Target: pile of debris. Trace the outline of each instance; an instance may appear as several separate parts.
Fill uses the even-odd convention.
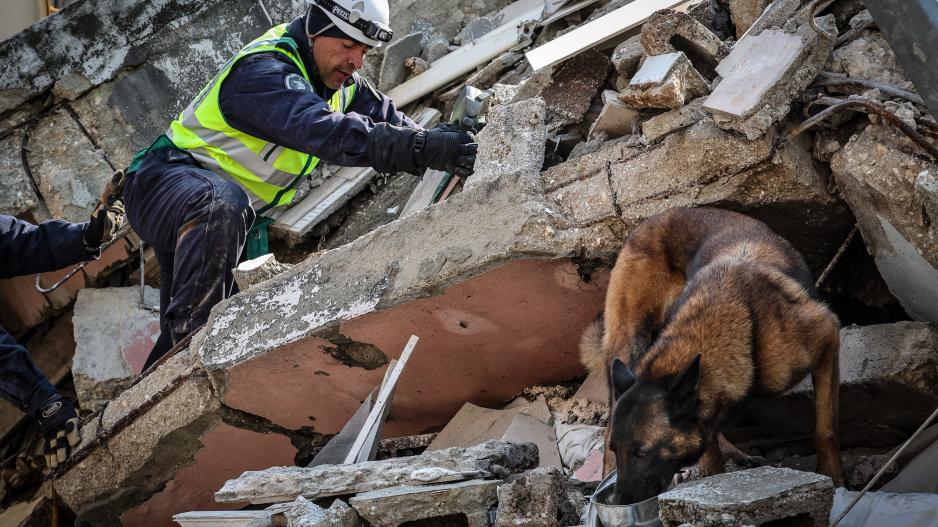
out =
[[[235,518],[308,525],[395,524],[462,513],[473,524],[581,524],[587,496],[600,478],[606,380],[583,377],[576,350],[580,332],[601,311],[609,270],[627,233],[645,218],[674,206],[713,206],[740,211],[766,222],[802,252],[842,322],[842,427],[849,488],[862,487],[938,403],[938,242],[931,220],[938,212],[938,126],[927,105],[936,95],[915,92],[908,53],[894,53],[883,15],[858,0],[634,0],[430,2],[391,1],[395,42],[368,53],[363,73],[421,124],[460,118],[472,102],[480,147],[474,175],[463,181],[446,174],[380,176],[370,169],[323,167],[302,187],[301,199],[275,217],[273,251],[285,266],[270,258],[242,272],[242,293],[217,305],[207,326],[148,376],[135,379],[158,329],[152,287],[160,283],[154,257],[131,235],[52,291],[38,292],[31,277],[0,281],[1,324],[26,343],[52,381],[73,387],[87,420],[76,456],[55,475],[55,490],[78,517],[94,525],[169,525],[174,514],[217,509],[215,500],[263,502],[232,490],[259,470],[273,481],[293,471],[268,467],[305,466],[353,417],[414,332],[421,336],[421,348],[399,380],[383,435],[412,438],[391,449],[420,456],[333,467],[329,478],[376,465],[384,483],[308,490],[300,480],[280,480],[276,508],[229,513]],[[0,158],[0,211],[39,221],[52,217],[83,221],[107,176],[156,136],[230,55],[274,21],[295,17],[304,2],[283,0],[247,2],[147,0],[148,9],[83,0],[1,44],[0,57],[13,65],[0,82]],[[811,387],[806,383],[780,398],[754,405],[728,435],[736,444],[778,466],[813,470]],[[5,507],[19,500],[48,511],[39,489],[37,435],[12,408],[0,407]],[[443,466],[436,456],[458,452],[468,464],[486,457],[477,449],[494,448],[514,461],[494,468]],[[80,27],[85,16],[108,21],[89,39]],[[66,276],[62,271],[41,276],[46,286]],[[486,440],[537,444],[537,462],[528,446]],[[446,468],[462,475],[430,477]],[[894,493],[922,490],[912,482]],[[169,42],[200,42],[183,50]],[[295,469],[322,476],[324,468]]]

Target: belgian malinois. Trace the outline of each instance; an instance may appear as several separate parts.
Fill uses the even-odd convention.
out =
[[[646,220],[631,233],[613,268],[605,302],[604,323],[596,323],[584,333],[580,353],[587,368],[606,372],[610,389],[610,417],[606,435],[605,473],[616,467],[619,473],[612,503],[623,504],[641,501],[662,492],[677,471],[698,461],[702,476],[723,472],[723,458],[718,438],[721,429],[753,395],[779,395],[811,372],[816,395],[816,445],[819,471],[843,484],[838,435],[839,345],[839,320],[817,297],[811,275],[801,255],[787,242],[759,221],[737,213],[713,209],[673,209]]]

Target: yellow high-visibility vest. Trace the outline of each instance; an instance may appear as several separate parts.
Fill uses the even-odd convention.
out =
[[[294,187],[301,177],[310,173],[320,161],[317,157],[249,135],[230,126],[222,114],[219,99],[221,85],[239,60],[252,54],[275,51],[288,56],[301,72],[306,82],[312,83],[298,52],[297,42],[288,34],[288,23],[273,28],[247,45],[228,61],[215,77],[171,124],[166,134],[175,146],[188,152],[204,167],[220,175],[234,180],[248,192],[252,205],[256,210],[263,211],[275,206],[291,203],[296,193]],[[333,111],[345,111],[355,94],[355,83],[338,90],[327,103]]]

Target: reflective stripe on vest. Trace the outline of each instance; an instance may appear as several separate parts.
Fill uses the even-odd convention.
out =
[[[282,53],[291,59],[308,83],[312,82],[297,51],[297,43],[287,34],[288,23],[273,28],[243,48],[225,64],[221,70],[170,126],[166,134],[178,148],[186,150],[207,169],[232,179],[248,191],[254,208],[265,210],[273,206],[291,203],[296,193],[294,186],[302,176],[310,173],[320,161],[317,157],[251,136],[230,126],[222,113],[219,101],[220,87],[238,60],[252,54],[272,51]],[[354,96],[355,88],[354,83],[337,91],[327,103],[333,111],[345,111]]]

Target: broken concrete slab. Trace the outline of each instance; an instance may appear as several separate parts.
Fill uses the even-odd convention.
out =
[[[920,149],[903,135],[878,123],[870,126],[850,139],[832,158],[831,169],[839,186],[855,215],[864,240],[890,290],[913,319],[938,323],[938,236],[931,221],[938,216],[935,198],[938,194],[938,163],[925,161],[918,153]]]
[[[780,28],[785,27],[788,22],[799,10],[802,4],[801,0],[773,0],[768,2],[761,14],[752,24],[746,32],[748,35],[755,36],[770,28]],[[742,34],[737,39],[742,40]],[[742,0],[745,1],[754,1],[752,0]]]
[[[652,15],[642,27],[639,40],[647,56],[656,56],[681,51],[685,53],[700,73],[713,78],[716,65],[728,54],[729,48],[708,28],[687,14],[672,10],[661,10]]]
[[[363,493],[350,499],[351,506],[370,524],[391,527],[395,527],[408,522],[457,515],[465,516],[468,527],[488,527],[488,511],[497,501],[497,491],[500,481],[484,480],[472,480],[451,484],[413,487],[409,486],[395,487]]]
[[[424,36],[420,33],[412,33],[396,40],[386,47],[377,85],[380,92],[386,92],[405,81],[408,77],[408,73],[404,65],[405,60],[412,57],[420,57],[423,50]]]
[[[507,178],[536,177],[544,163],[544,152],[547,136],[546,118],[549,113],[545,101],[538,96],[507,105],[500,105],[490,110],[486,126],[478,135],[477,139],[479,146],[473,175],[466,182],[466,188],[472,188],[499,178]]]
[[[241,262],[232,272],[240,290],[245,290],[252,286],[267,280],[277,275],[290,269],[292,265],[279,262],[274,254],[270,253],[251,260]]]
[[[759,34],[742,39],[716,69],[723,79],[706,101],[704,108],[714,114],[714,118],[724,128],[742,132],[750,139],[757,138],[788,113],[792,99],[803,91],[816,77],[829,58],[835,41],[820,35],[808,24],[803,24],[794,34],[776,30],[766,30]],[[832,14],[816,19],[817,25],[825,31],[836,35],[837,31]]]
[[[828,476],[782,468],[761,467],[754,469],[718,475],[683,484],[658,496],[661,521],[665,527],[674,527],[687,523],[704,527],[740,525],[757,525],[776,520],[796,518],[816,527],[827,526],[833,499],[833,483]]]
[[[634,35],[617,46],[614,50],[611,56],[611,62],[621,77],[630,80],[637,70],[645,52],[640,40],[641,35]]]
[[[326,510],[301,496],[289,503],[278,504],[267,509],[275,511],[274,515],[283,517],[286,527],[359,527],[364,524],[358,513],[342,500],[336,499]],[[281,524],[278,521],[275,525]]]
[[[639,113],[618,100],[615,92],[608,90],[604,93],[604,107],[590,128],[588,135],[589,140],[603,134],[608,140],[635,133],[639,124]],[[612,98],[607,99],[606,93],[613,94]]]
[[[104,187],[113,172],[102,153],[83,132],[78,122],[65,110],[58,110],[40,121],[30,133],[26,157],[44,202],[52,216],[74,222],[87,221]]]
[[[706,115],[702,108],[706,98],[697,98],[684,106],[654,116],[641,123],[642,138],[647,143],[653,143],[672,133],[688,127],[703,119]]]
[[[560,468],[548,467],[531,470],[498,487],[498,508],[496,514],[495,527],[560,527],[580,523],[579,513],[567,497],[566,478]]]
[[[538,72],[524,83],[515,98],[514,102],[536,97],[542,97],[546,103],[547,113],[546,120],[549,130],[556,130],[567,125],[580,122],[588,110],[592,101],[607,77],[610,65],[609,59],[603,54],[595,50],[589,50],[569,59],[562,63]]]
[[[638,71],[631,80],[628,87],[619,94],[620,101],[633,108],[679,108],[692,99],[709,93],[709,84],[693,66],[682,51],[663,55],[647,57]]]
[[[72,318],[76,348],[72,366],[72,372],[79,403],[82,409],[93,411],[118,395],[132,383],[136,375],[140,374],[148,356],[160,334],[159,312],[152,308],[159,305],[159,291],[145,286],[144,306],[140,305],[140,287],[136,286],[95,289],[86,288],[79,291]]]
[[[423,485],[479,478],[499,478],[534,467],[537,459],[537,448],[531,444],[517,445],[502,441],[490,441],[470,448],[451,448],[409,457],[365,462],[349,465],[322,465],[310,468],[294,467],[277,467],[255,472],[246,472],[236,479],[229,480],[215,495],[216,501],[223,503],[245,501],[252,503],[270,503],[293,500],[298,496],[314,498],[365,492],[403,485]]]

